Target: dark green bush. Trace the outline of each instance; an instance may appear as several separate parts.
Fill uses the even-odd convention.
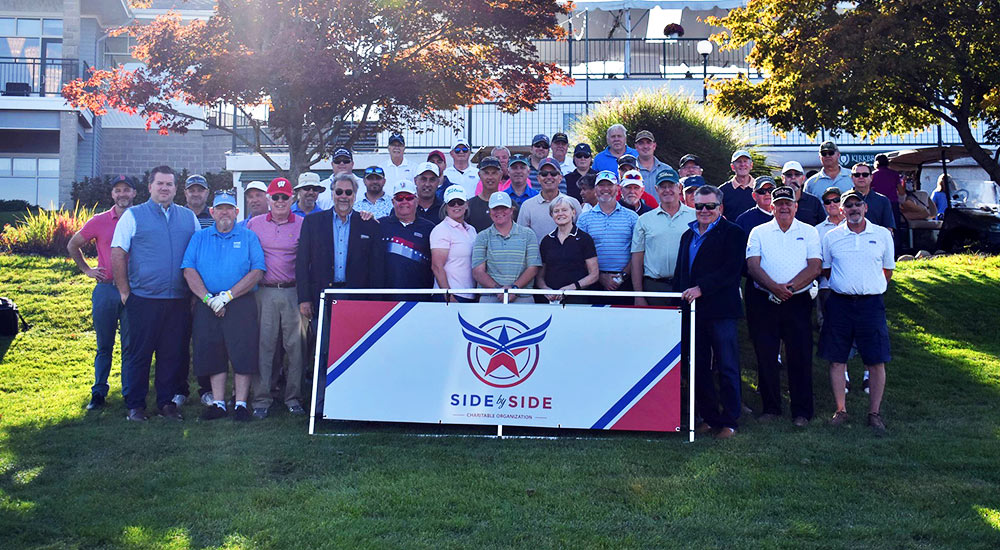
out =
[[[12,200],[0,199],[0,212],[20,212],[28,209],[31,205],[26,201],[18,199]]]
[[[117,176],[107,175],[99,178],[85,178],[81,181],[74,182],[71,197],[73,201],[83,205],[96,206],[101,210],[109,208],[113,205],[110,196],[112,179]],[[210,191],[232,189],[232,174],[226,170],[218,173],[209,172],[202,174],[209,183]],[[138,183],[135,204],[144,202],[149,199],[148,185],[150,174],[148,170],[140,176],[134,176]],[[177,204],[185,205],[186,201],[183,191],[183,182],[190,174],[186,168],[177,175],[178,192],[174,199]]]

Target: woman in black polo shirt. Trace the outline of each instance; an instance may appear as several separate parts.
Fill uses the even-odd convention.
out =
[[[589,177],[593,178],[597,172],[592,169],[593,159],[592,151],[589,145],[585,143],[581,143],[575,147],[573,162],[576,169],[565,176],[566,194],[575,198],[582,203],[585,202],[581,196],[579,185],[580,178]]]
[[[568,200],[562,197],[558,197],[550,203],[549,212],[558,227],[543,238],[538,246],[543,264],[536,278],[536,286],[541,289],[570,290],[580,290],[598,282],[599,272],[596,249],[592,237],[575,226],[575,210]],[[586,297],[566,297],[565,303],[588,303]],[[558,300],[560,295],[546,295],[550,301]]]

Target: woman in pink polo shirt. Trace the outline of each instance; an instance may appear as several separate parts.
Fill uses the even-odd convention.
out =
[[[431,233],[430,238],[432,269],[435,279],[435,288],[447,289],[452,288],[464,289],[475,288],[471,265],[471,254],[476,235],[476,229],[464,221],[467,210],[467,202],[465,190],[461,185],[451,185],[444,191],[443,221],[438,224]],[[474,294],[450,294],[447,301],[475,302]]]

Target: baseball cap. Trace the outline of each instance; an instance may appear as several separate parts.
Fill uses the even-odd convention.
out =
[[[436,156],[442,159],[442,160],[446,160],[446,156],[442,151],[438,150],[433,150],[428,154],[427,159],[427,161],[430,161],[430,159],[435,157]]]
[[[423,162],[418,165],[415,172],[416,175],[422,174],[425,172],[432,172],[436,176],[440,176],[439,167],[435,163],[431,162]]]
[[[374,165],[367,167],[364,171],[364,179],[371,175],[379,176],[384,178],[384,170],[379,166]]]
[[[834,194],[841,197],[842,193],[841,191],[837,186],[832,186],[825,189],[820,198],[825,198],[829,195]]]
[[[776,202],[782,200],[794,201],[794,191],[791,187],[787,186],[783,186],[779,187],[775,187],[771,192],[772,202]]]
[[[839,151],[839,149],[835,142],[827,140],[821,143],[819,150],[820,152],[829,151]]]
[[[398,194],[403,193],[407,193],[411,194],[416,195],[416,189],[415,185],[412,181],[408,180],[400,180],[394,185],[392,195],[394,197]]]
[[[655,143],[655,139],[651,131],[646,130],[642,130],[637,133],[635,139],[636,143],[643,139],[647,139]]]
[[[498,207],[505,207],[510,208],[512,207],[511,196],[506,192],[502,191],[498,191],[493,193],[490,197],[488,205],[490,209]]]
[[[451,150],[453,151],[457,148],[461,146],[470,147],[468,143],[464,138],[460,137],[458,137],[454,142],[452,147]]]
[[[185,189],[192,187],[194,185],[200,185],[208,190],[208,184],[206,178],[201,175],[195,174],[188,177],[185,182]]]
[[[561,168],[557,162],[551,157],[543,158],[539,163],[538,170],[541,171],[542,167],[548,165],[554,167],[561,175]]]
[[[697,165],[702,167],[702,164],[699,157],[693,154],[686,154],[681,157],[679,162],[679,166],[683,167],[687,162],[693,162]]]
[[[405,141],[402,135],[398,133],[394,133],[389,136],[387,143],[390,145],[397,141],[401,145],[405,145]]]
[[[793,171],[797,171],[804,174],[804,171],[801,165],[798,161],[788,161],[782,166],[781,174],[785,174],[786,172]]]
[[[552,143],[561,142],[565,143],[569,143],[567,134],[563,132],[558,132],[552,135],[551,141]]]
[[[658,187],[662,183],[666,182],[670,182],[676,184],[679,182],[679,176],[677,172],[668,166],[667,168],[663,170],[658,173],[656,178],[655,183]]]
[[[752,161],[752,156],[748,151],[744,150],[737,150],[732,154],[731,159],[731,163],[734,163],[738,159],[742,157],[746,157]]]
[[[263,181],[255,180],[248,183],[245,188],[245,192],[254,189],[259,190],[267,194],[267,185]]]
[[[297,185],[293,189],[297,190],[304,187],[315,186],[325,189],[326,187],[321,184],[319,175],[313,172],[302,172],[299,176]]]
[[[585,143],[580,143],[575,146],[574,155],[584,153],[588,155],[593,155],[592,150],[589,144]]]
[[[345,148],[339,148],[335,150],[332,158],[335,159],[342,157],[346,157],[350,160],[353,160],[353,155],[351,151]]]
[[[624,165],[629,165],[634,167],[637,166],[637,162],[636,157],[630,154],[625,154],[617,159],[617,165],[620,167]]]
[[[700,175],[692,175],[681,178],[679,183],[686,188],[689,187],[699,187],[707,184],[706,180]]]
[[[477,166],[478,170],[483,170],[491,167],[501,169],[501,165],[499,159],[493,156],[487,156],[480,160]]]
[[[444,190],[443,199],[446,204],[453,200],[458,199],[465,201],[467,200],[466,193],[464,187],[456,184],[457,185],[451,185]]]
[[[595,185],[600,183],[603,181],[608,181],[616,185],[618,184],[617,176],[613,171],[605,170],[598,173],[595,179]]]
[[[626,172],[622,175],[621,182],[622,186],[636,185],[641,186],[643,185],[643,179],[641,173],[637,170],[632,169]]]
[[[291,183],[285,178],[280,177],[272,180],[266,191],[268,196],[272,196],[276,194],[283,194],[291,196],[293,192]]]
[[[756,191],[760,191],[764,186],[769,185],[773,187],[778,187],[773,177],[766,175],[755,178],[753,190]]]
[[[236,201],[235,192],[216,192],[213,203],[213,207],[218,207],[222,205],[230,205],[236,208],[237,204]]]
[[[849,198],[854,198],[860,201],[864,202],[864,198],[860,192],[855,189],[851,189],[841,194],[841,205]]]
[[[508,163],[508,166],[512,166],[516,163],[521,163],[529,166],[529,161],[525,155],[517,154],[511,156]]]
[[[547,135],[543,134],[536,134],[533,138],[531,142],[532,146],[539,143],[544,143],[547,148],[550,144],[550,141]]]
[[[114,178],[111,182],[112,187],[119,183],[123,183],[127,184],[131,188],[136,190],[136,183],[131,177],[120,174]]]

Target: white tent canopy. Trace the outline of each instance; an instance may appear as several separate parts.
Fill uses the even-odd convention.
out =
[[[575,0],[574,5],[576,11],[595,10],[610,11],[628,9],[650,9],[657,7],[664,9],[682,9],[687,8],[691,10],[710,10],[714,8],[732,9],[746,4],[746,0],[696,0],[692,1],[666,0]]]

